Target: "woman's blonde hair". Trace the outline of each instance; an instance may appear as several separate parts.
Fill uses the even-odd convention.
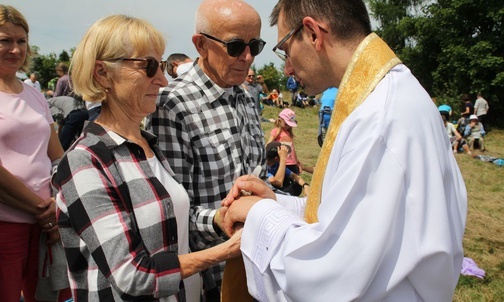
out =
[[[11,6],[0,4],[0,27],[7,23],[11,23],[18,26],[20,26],[25,30],[28,40],[29,28],[28,23],[22,14],[18,10]],[[27,50],[25,60],[19,70],[24,72],[28,72],[28,68],[33,54],[27,39]]]
[[[87,101],[96,102],[102,101],[106,99],[106,87],[102,87],[94,77],[95,64],[96,60],[103,60],[106,65],[111,67],[116,63],[107,61],[113,59],[140,55],[146,53],[152,46],[159,53],[164,53],[165,45],[166,42],[161,33],[145,20],[124,15],[111,15],[96,22],[90,27],[78,45],[71,60],[70,71],[72,81],[73,91]]]

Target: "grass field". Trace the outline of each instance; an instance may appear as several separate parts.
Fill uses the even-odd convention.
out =
[[[472,301],[504,301],[504,168],[488,162],[483,162],[464,154],[457,154],[456,158],[463,175],[466,184],[468,196],[468,213],[464,241],[465,256],[473,259],[479,267],[486,271],[486,276],[483,280],[468,276],[461,276],[455,294],[453,301],[461,302]],[[315,166],[320,149],[316,140],[318,129],[318,108],[294,108],[299,127],[294,129],[296,153],[304,166]],[[483,154],[504,158],[504,130],[493,129],[485,138],[488,151]],[[280,108],[265,107],[263,117],[268,118],[277,118]],[[267,139],[274,124],[266,122],[262,124]],[[301,176],[307,181],[311,181],[311,175],[305,173]]]

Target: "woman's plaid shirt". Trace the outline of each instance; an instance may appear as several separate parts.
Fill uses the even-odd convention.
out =
[[[184,293],[177,253],[177,227],[170,196],[151,170],[142,148],[111,131],[107,131],[97,124],[90,122],[78,140],[66,154],[58,166],[58,172],[53,181],[53,186],[57,189],[58,221],[61,236],[67,258],[71,287],[75,301],[111,301],[134,300],[140,298],[151,301],[180,292],[179,300],[183,300]],[[166,161],[155,145],[156,138],[147,132],[143,132],[153,151],[168,171],[173,174]]]

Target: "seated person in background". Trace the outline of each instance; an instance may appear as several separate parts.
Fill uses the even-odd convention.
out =
[[[309,107],[310,106],[308,98],[308,95],[303,91],[301,91],[301,92],[297,94],[296,99],[296,106],[297,106],[301,108]]]
[[[274,187],[282,191],[291,195],[295,195],[294,189],[292,183],[298,183],[305,191],[305,195],[308,195],[309,191],[309,184],[304,181],[300,176],[296,174],[286,167],[286,161],[289,149],[289,147],[280,143],[281,142],[272,141],[266,147],[266,162],[268,169],[267,181]]]
[[[472,154],[465,140],[455,128],[455,126],[451,123],[447,121],[447,119],[446,115],[441,112],[441,116],[450,141],[452,147],[455,154],[458,152],[459,147],[463,148],[466,153],[470,155]]]
[[[462,116],[457,120],[456,129],[460,134],[463,134],[465,132],[466,122],[465,118],[466,117]]]
[[[483,138],[486,134],[486,133],[482,124],[478,121],[478,117],[475,114],[471,115],[469,119],[469,123],[465,128],[464,135],[467,139],[468,140],[469,148],[474,150],[475,146],[475,144],[479,145],[479,149],[481,149],[481,151],[486,151],[484,144],[484,138]]]
[[[289,107],[289,103],[286,101],[285,100],[281,91],[278,88],[278,103],[282,105],[279,106],[282,108],[286,107]]]
[[[269,106],[274,106],[274,103],[268,98],[268,94],[267,94],[263,92],[262,91],[259,95],[259,98],[261,102],[262,103]]]
[[[280,107],[281,107],[282,103],[282,102],[280,99],[279,94],[277,89],[273,89],[269,95],[268,95],[267,99],[270,100],[273,105],[273,106]]]

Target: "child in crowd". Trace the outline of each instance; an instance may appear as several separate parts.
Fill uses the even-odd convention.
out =
[[[291,195],[299,195],[294,189],[294,184],[296,184],[305,190],[305,195],[308,195],[309,191],[309,184],[304,181],[300,176],[294,173],[288,168],[286,166],[286,160],[290,147],[283,145],[279,142],[273,141],[266,145],[266,163],[268,167],[268,182],[274,187],[282,191]]]
[[[279,142],[290,147],[289,153],[288,153],[286,161],[286,165],[290,170],[296,174],[300,175],[302,171],[302,166],[296,155],[294,144],[294,140],[293,127],[297,127],[297,123],[295,119],[295,112],[290,109],[285,109],[280,112],[279,116],[275,122],[275,128],[272,129],[267,144],[268,144],[274,141]],[[294,190],[294,195],[299,196],[302,191],[302,187],[297,184],[293,184]]]

